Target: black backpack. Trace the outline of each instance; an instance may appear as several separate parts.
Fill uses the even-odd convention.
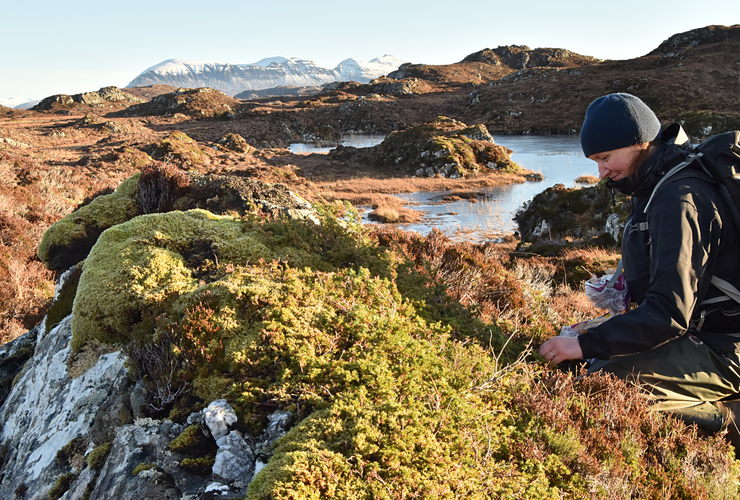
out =
[[[697,146],[693,147],[683,161],[668,171],[656,185],[645,208],[646,213],[654,195],[662,184],[670,180],[692,175],[690,170],[683,170],[690,165],[699,167],[717,183],[721,194],[725,199],[732,213],[736,231],[740,234],[740,131],[732,131],[713,136]],[[740,291],[730,283],[713,275],[712,284],[721,290],[725,296],[703,301],[702,304],[716,303],[730,299],[740,303]],[[675,143],[679,144],[683,142],[682,138],[688,139],[679,124],[674,124],[665,131],[671,134],[673,127],[677,136]],[[675,175],[683,171],[683,175],[679,177]]]

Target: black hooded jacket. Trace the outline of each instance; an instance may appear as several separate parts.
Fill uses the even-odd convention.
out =
[[[676,136],[684,136],[679,126],[673,125],[662,134],[663,142],[659,149],[638,168],[635,175],[612,183],[614,187],[633,198],[632,214],[626,225],[622,245],[622,255],[627,281],[635,308],[583,333],[578,337],[584,357],[604,359],[646,351],[684,335],[689,330],[718,353],[740,351],[740,339],[727,334],[740,333],[740,312],[737,302],[728,301],[712,306],[701,306],[702,300],[722,294],[710,282],[713,274],[734,284],[740,283],[740,237],[734,227],[731,212],[720,194],[717,184],[699,168],[687,167],[686,172],[670,178],[653,193],[655,186],[670,169],[685,159],[690,151],[688,143],[676,144]]]

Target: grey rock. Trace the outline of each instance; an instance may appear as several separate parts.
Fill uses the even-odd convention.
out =
[[[178,499],[188,495],[194,498],[203,491],[207,483],[206,479],[184,473],[178,467],[177,460],[166,447],[181,431],[183,427],[170,421],[158,421],[145,418],[138,419],[131,425],[124,426],[118,431],[105,465],[101,471],[96,485],[89,500],[114,498],[121,500],[164,499]],[[133,471],[139,464],[150,464],[154,466],[134,476]]]
[[[0,420],[3,424],[1,438],[10,451],[6,457],[5,475],[0,488],[0,498],[13,498],[18,487],[24,484],[27,489],[25,498],[34,498],[38,495],[46,495],[61,474],[66,473],[56,459],[57,453],[76,437],[89,436],[101,407],[114,406],[114,402],[129,385],[128,375],[123,363],[123,355],[119,352],[106,354],[100,357],[95,365],[77,378],[71,378],[67,371],[67,361],[70,352],[69,343],[71,336],[70,315],[45,336],[41,330],[34,357],[27,362],[0,411]]]
[[[203,410],[203,421],[205,425],[209,430],[211,435],[217,442],[229,433],[229,426],[233,425],[237,420],[236,413],[226,400],[220,399],[211,403],[208,407]]]
[[[212,470],[214,476],[219,479],[229,482],[240,480],[250,482],[254,473],[256,457],[254,452],[244,439],[241,433],[237,431],[231,431],[229,434],[223,437],[218,441],[219,449]]]
[[[18,337],[12,341],[0,346],[0,405],[4,402],[11,390],[14,379],[20,372],[25,364],[32,357],[35,347],[39,327],[37,327]]]
[[[263,443],[270,445],[286,433],[293,421],[294,416],[292,412],[286,411],[278,411],[268,416],[268,426],[263,432]]]

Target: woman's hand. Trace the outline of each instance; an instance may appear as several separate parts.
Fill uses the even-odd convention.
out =
[[[553,337],[542,344],[539,350],[540,354],[553,364],[558,364],[565,360],[575,360],[583,358],[583,354],[577,337]]]

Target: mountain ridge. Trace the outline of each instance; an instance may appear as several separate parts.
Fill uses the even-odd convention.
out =
[[[344,60],[331,69],[321,67],[311,60],[295,58],[272,57],[250,64],[215,63],[185,59],[169,59],[147,69],[128,84],[127,88],[160,84],[186,88],[209,87],[232,96],[245,91],[258,90],[283,86],[318,86],[336,81],[356,81],[364,83],[395,70],[405,61],[391,55],[385,55],[366,62],[350,58]]]

